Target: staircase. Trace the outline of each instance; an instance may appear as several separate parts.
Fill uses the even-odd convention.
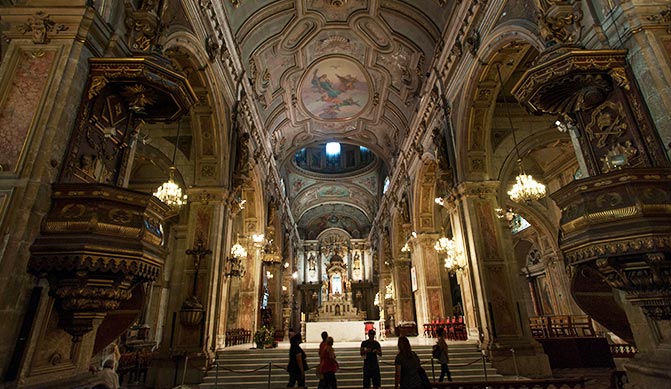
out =
[[[245,349],[225,350],[218,353],[216,362],[220,367],[209,370],[199,388],[285,388],[288,381],[288,373],[284,370],[288,362],[288,345],[278,349]],[[481,381],[485,379],[481,357],[473,342],[448,342],[450,359],[450,370],[454,381]],[[359,347],[354,342],[339,346],[336,342],[335,351],[341,368],[336,374],[339,388],[361,388],[363,360],[359,353]],[[394,380],[394,359],[397,353],[396,340],[390,339],[382,343],[382,356],[380,361],[382,388],[393,388]],[[302,346],[306,353],[309,369],[306,375],[306,387],[316,388],[318,383],[315,371],[318,361],[318,344],[303,344]],[[435,379],[432,378],[431,345],[412,345],[413,349],[419,356],[430,380],[438,380],[440,373],[440,364],[434,360]],[[503,377],[487,362],[487,379],[499,379]],[[268,385],[269,375],[268,363],[272,363],[270,386]]]

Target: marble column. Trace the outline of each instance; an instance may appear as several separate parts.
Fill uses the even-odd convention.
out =
[[[527,327],[523,327],[528,321],[523,298],[524,288],[517,283],[517,269],[510,237],[503,233],[503,228],[496,217],[494,210],[497,206],[498,181],[462,183],[458,186],[456,206],[461,208],[460,212],[467,235],[461,237],[468,248],[466,276],[470,281],[464,283],[473,287],[464,289],[465,305],[467,313],[471,308],[478,327],[481,331],[482,346],[489,353],[495,367],[504,374],[518,374],[517,367],[520,375],[531,377],[545,377],[551,374],[548,357],[544,354],[541,346],[533,339]],[[515,361],[510,350],[514,349]]]
[[[443,295],[443,287],[441,277],[441,273],[446,271],[434,247],[439,235],[437,234],[423,233],[418,235],[413,244],[412,259],[412,263],[416,270],[418,289],[415,293],[415,300],[418,307],[418,328],[422,328],[423,324],[428,323],[432,320],[437,320],[445,317],[445,311]],[[445,286],[449,289],[449,285]],[[424,314],[419,315],[420,312]]]

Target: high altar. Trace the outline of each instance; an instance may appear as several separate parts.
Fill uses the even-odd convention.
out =
[[[327,278],[321,284],[321,304],[318,308],[317,313],[313,316],[314,322],[306,323],[306,339],[309,343],[322,341],[320,335],[322,331],[327,331],[336,341],[358,341],[364,339],[364,320],[367,312],[359,309],[353,305],[351,281],[347,276],[347,268],[341,256],[336,252],[326,267]]]
[[[363,320],[366,316],[366,312],[358,309],[353,303],[351,281],[347,276],[347,267],[340,255],[336,252],[332,257],[326,268],[327,279],[323,281],[321,289],[321,304],[313,320],[320,322],[329,321],[350,321]]]

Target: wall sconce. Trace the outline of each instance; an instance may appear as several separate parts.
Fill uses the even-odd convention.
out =
[[[408,259],[410,259],[411,255],[411,249],[408,243],[409,242],[406,242],[400,251],[401,251],[401,257]]]
[[[231,257],[227,258],[227,262],[228,270],[225,274],[226,277],[242,277],[246,274],[246,270],[243,261],[243,259],[247,257],[247,252],[245,248],[239,243],[239,236],[236,242],[231,249]]]

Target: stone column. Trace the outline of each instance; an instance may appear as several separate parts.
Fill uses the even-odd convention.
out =
[[[488,351],[495,367],[504,374],[516,374],[515,364],[510,349],[515,349],[516,363],[521,375],[529,377],[542,377],[551,375],[549,362],[540,345],[532,339],[529,331],[520,325],[528,323],[522,296],[523,288],[517,284],[517,269],[512,248],[512,241],[503,234],[503,228],[496,217],[494,210],[497,206],[498,182],[488,182],[466,183],[459,184],[457,206],[462,208],[464,228],[468,235],[462,237],[468,250],[467,269],[464,275],[470,280],[464,284],[472,286],[473,290],[466,289],[464,294],[466,309],[472,304],[473,313],[482,332],[482,347]]]
[[[625,364],[630,383],[642,387],[665,387],[671,378],[667,365],[671,352],[671,281],[668,275],[671,270],[671,168],[662,143],[628,64],[626,52],[613,50],[583,50],[574,46],[544,53],[535,67],[528,70],[512,92],[534,111],[559,115],[566,121],[575,125],[580,135],[580,151],[589,171],[590,177],[570,183],[553,194],[552,198],[562,210],[560,246],[573,278],[572,287],[576,288],[576,280],[590,281],[586,274],[598,274],[590,282],[602,285],[602,280],[618,291],[617,295],[624,298],[624,305],[612,300],[608,307],[598,300],[582,300],[577,292],[574,297],[584,311],[617,333],[611,318],[625,314],[640,355]],[[632,334],[624,327],[621,332]]]
[[[439,259],[438,254],[435,250],[434,246],[439,236],[436,234],[423,233],[418,235],[414,243],[414,248],[412,254],[412,262],[415,267],[417,276],[418,288],[416,295],[416,302],[419,312],[423,312],[422,316],[418,315],[418,328],[422,328],[423,324],[428,323],[432,320],[445,318],[445,314],[442,285],[441,280],[441,274],[445,269]]]

